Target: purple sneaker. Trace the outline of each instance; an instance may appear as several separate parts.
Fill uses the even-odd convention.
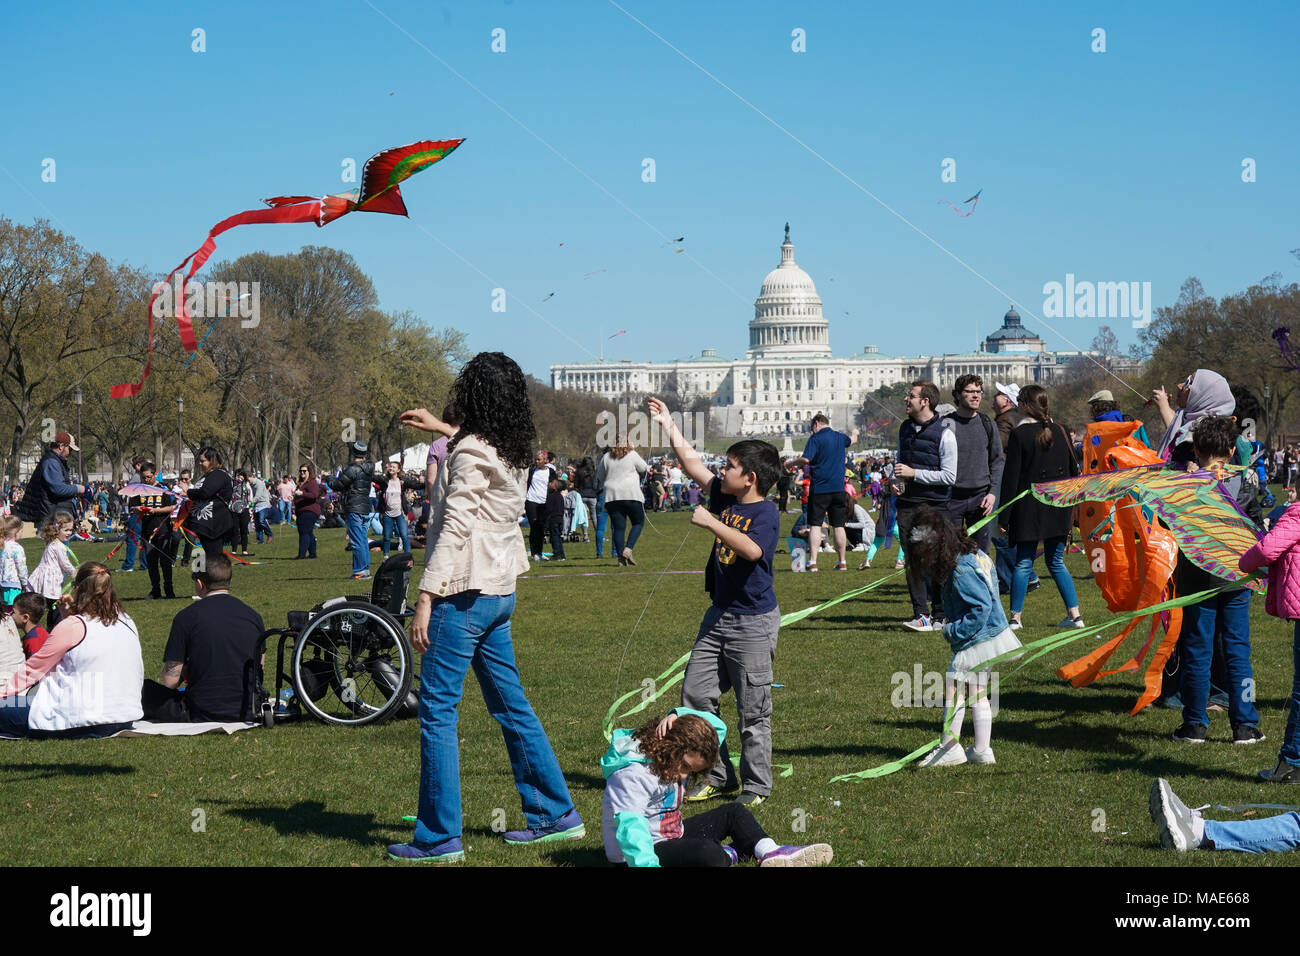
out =
[[[831,863],[833,856],[832,848],[827,844],[815,844],[806,846],[792,845],[783,845],[767,855],[760,862],[760,867],[801,867],[824,866]]]
[[[586,836],[585,825],[574,808],[560,818],[551,826],[546,828],[509,831],[504,834],[505,841],[510,844],[528,844],[580,839]]]
[[[740,860],[739,854],[735,847],[729,844],[722,846],[723,851],[726,853],[730,861],[730,866],[735,866],[739,864]]]
[[[411,843],[388,845],[388,858],[402,862],[445,863],[461,862],[464,858],[462,843],[460,838],[453,838],[436,845],[426,845]]]

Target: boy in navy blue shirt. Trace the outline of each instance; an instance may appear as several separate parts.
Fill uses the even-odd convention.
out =
[[[677,429],[662,401],[652,397],[648,402],[651,416],[667,433],[674,452],[684,469],[708,493],[708,508],[694,508],[691,523],[712,532],[715,538],[704,582],[713,602],[703,620],[683,678],[682,706],[719,715],[719,697],[729,689],[735,690],[742,744],[739,803],[753,807],[765,801],[772,788],[771,756],[772,668],[780,619],[773,583],[773,559],[780,533],[778,509],[766,496],[781,474],[778,450],[766,442],[748,439],[730,446],[721,476],[714,476]],[[706,779],[686,793],[688,801],[701,801],[737,788],[736,775],[724,744]]]

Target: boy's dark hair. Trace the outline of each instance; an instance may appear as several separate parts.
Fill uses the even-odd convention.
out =
[[[960,405],[963,400],[962,396],[965,389],[972,384],[978,385],[982,391],[983,387],[982,379],[979,375],[971,374],[965,374],[958,377],[955,382],[951,393],[955,403]]]
[[[206,556],[205,570],[193,572],[191,577],[203,581],[209,590],[215,590],[228,588],[232,577],[232,567],[230,559],[223,553]]]
[[[756,477],[756,491],[765,496],[781,475],[781,464],[778,450],[770,443],[755,439],[738,441],[728,448],[727,456],[735,458],[744,474],[753,473]]]
[[[1196,421],[1193,430],[1193,445],[1198,456],[1203,455],[1218,457],[1230,457],[1234,451],[1239,430],[1235,421],[1229,416],[1206,416]]]
[[[32,592],[22,592],[13,600],[13,609],[20,611],[38,624],[47,611],[47,601],[42,595]]]
[[[932,412],[940,402],[940,394],[938,388],[934,382],[925,380],[917,380],[910,383],[909,389],[919,387],[920,389],[920,398],[924,398],[928,401],[929,407]]]

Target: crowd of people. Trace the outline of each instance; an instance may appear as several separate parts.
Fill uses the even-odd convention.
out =
[[[827,844],[777,846],[751,813],[772,794],[772,671],[781,617],[775,590],[775,561],[783,536],[814,573],[824,552],[845,572],[849,548],[868,552],[860,568],[897,539],[897,567],[905,571],[912,616],[902,627],[941,634],[953,654],[945,682],[945,723],[939,744],[919,761],[922,768],[994,763],[990,690],[997,664],[1015,659],[1039,546],[1064,607],[1061,629],[1085,626],[1064,558],[1072,531],[1071,512],[1021,495],[1030,485],[1080,473],[1078,437],[1053,419],[1048,390],[994,382],[993,415],[983,413],[984,383],[975,374],[958,377],[946,404],[932,381],[911,383],[894,453],[853,460],[856,432],[842,433],[817,414],[803,453],[783,463],[773,445],[757,439],[738,441],[712,465],[684,439],[661,400],[649,399],[649,415],[668,437],[672,454],[646,461],[627,440],[569,464],[537,448],[524,375],[507,355],[484,352],[464,365],[441,417],[419,408],[403,414],[404,424],[435,434],[423,475],[403,475],[395,462],[377,473],[363,441],[349,447],[350,462],[322,479],[311,464],[274,482],[225,468],[215,448],[199,451],[197,480],[183,471],[169,487],[158,486],[154,463],[141,459],[123,511],[103,489],[72,483],[65,462],[72,438],[60,433],[1,528],[0,596],[21,657],[5,661],[0,730],[13,735],[107,735],[137,720],[249,720],[255,704],[257,614],[231,594],[231,554],[247,554],[249,531],[260,541],[273,539],[275,525],[297,519],[300,559],[317,556],[314,528],[332,517],[347,528],[354,578],[370,576],[370,523],[378,522],[382,551],[427,547],[409,631],[423,659],[420,677],[420,779],[415,834],[387,851],[397,861],[452,862],[463,858],[457,723],[465,676],[473,668],[490,712],[501,725],[527,826],[504,835],[514,845],[578,839],[586,833],[544,729],[523,691],[510,637],[517,579],[537,560],[565,560],[564,541],[593,540],[602,560],[607,529],[618,565],[636,565],[636,545],[649,512],[693,506],[690,521],[713,535],[704,581],[710,599],[686,666],[679,708],[615,736],[601,764],[606,783],[601,826],[609,861],[637,866],[730,865],[751,857],[764,866],[823,865],[834,855]],[[1178,593],[1212,593],[1185,608],[1179,663],[1167,675],[1160,701],[1183,711],[1175,742],[1203,743],[1218,696],[1237,745],[1262,742],[1250,659],[1249,592],[1179,558]],[[1134,430],[1170,467],[1207,475],[1262,527],[1271,468],[1294,480],[1287,454],[1263,450],[1241,427],[1259,411],[1214,370],[1197,369],[1171,395],[1158,388],[1152,398],[1165,430],[1159,443]],[[137,630],[117,598],[108,566],[71,561],[67,545],[89,505],[103,528],[124,521],[128,564],[143,552],[155,598],[174,597],[172,571],[181,544],[203,554],[191,574],[197,601],[175,616],[158,681],[143,679]],[[1300,814],[1269,819],[1258,838],[1204,821],[1157,781],[1149,804],[1165,845],[1181,849],[1300,848]],[[1239,559],[1242,571],[1271,568],[1267,611],[1300,621],[1300,509],[1279,508],[1264,539]],[[1300,622],[1290,714],[1276,765],[1259,773],[1261,782],[1300,783]],[[735,696],[741,753],[731,761],[719,701],[730,690]],[[1105,389],[1089,400],[1095,422],[1130,421]],[[37,526],[47,545],[30,576],[20,538]],[[684,806],[734,796],[714,811],[683,817]],[[87,695],[81,683],[93,672],[106,682],[102,693]],[[780,527],[795,497],[801,506],[789,537]],[[975,740],[960,745],[968,707]]]

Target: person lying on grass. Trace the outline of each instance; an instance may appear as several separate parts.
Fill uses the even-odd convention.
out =
[[[830,864],[834,854],[828,844],[778,846],[766,833],[746,806],[734,801],[683,820],[681,812],[688,776],[706,771],[715,763],[726,732],[724,723],[714,715],[682,707],[635,730],[615,729],[608,752],[600,761],[606,784],[602,805],[602,831],[607,860],[635,867],[731,866],[751,857],[764,867],[818,866]]]

